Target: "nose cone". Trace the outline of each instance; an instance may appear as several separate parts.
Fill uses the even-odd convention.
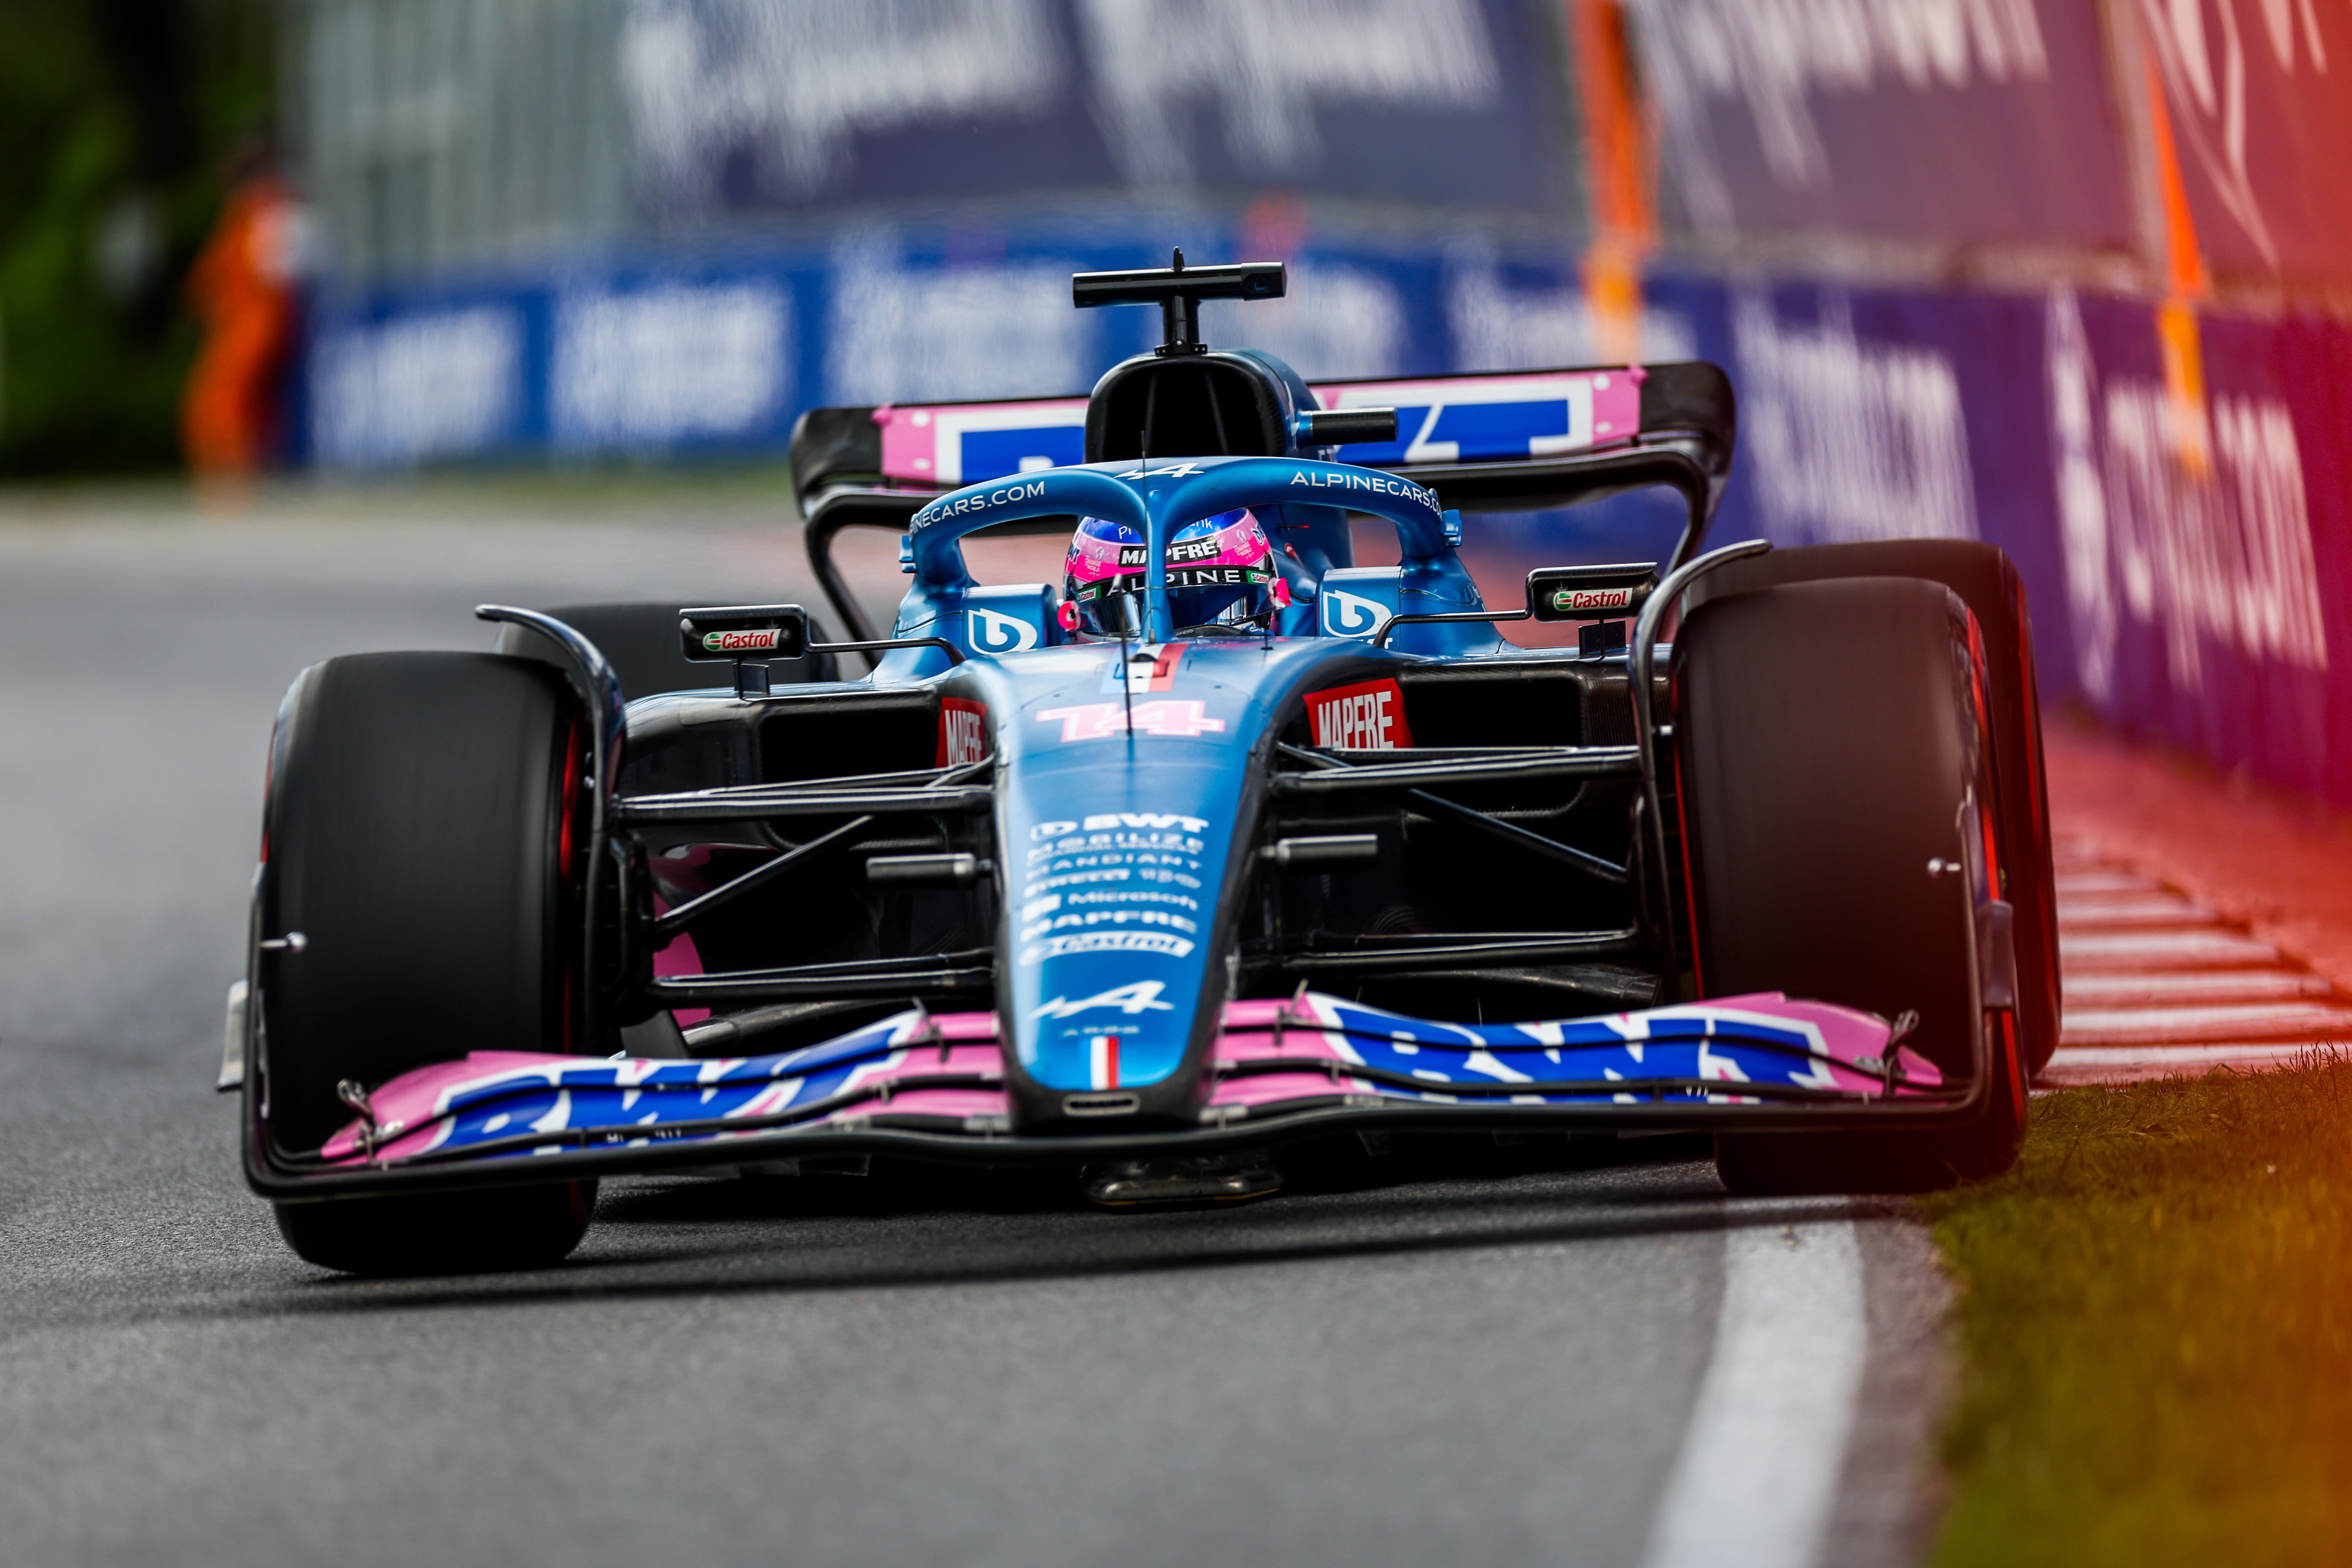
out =
[[[1088,1114],[1189,1115],[1200,1088],[1184,1065],[1213,1030],[1227,988],[1218,920],[1253,753],[1247,678],[1182,645],[1134,650],[1123,679],[1116,645],[1076,659],[1060,654],[1035,660],[1029,679],[1013,717],[999,726],[1004,765],[998,789],[1009,904],[999,984],[1018,1104],[1025,1120]]]
[[[1162,1084],[1178,1071],[1193,1035],[1209,963],[1217,890],[1231,842],[1231,825],[1208,815],[1216,772],[1169,759],[1155,766],[1100,770],[1084,779],[1085,805],[1108,807],[1067,816],[1038,816],[1026,824],[1012,941],[1013,1033],[1018,1063],[1037,1086],[1057,1091],[1138,1090]]]
[[[1096,760],[1034,777],[1033,802],[1061,796],[1069,811],[1024,810],[1011,821],[1022,849],[1013,874],[1012,939],[1012,1045],[1022,1071],[1037,1088],[1055,1093],[1144,1093],[1136,1105],[1175,1110],[1191,1089],[1172,1082],[1202,1026],[1202,1010],[1223,1003],[1223,984],[1209,996],[1209,980],[1224,978],[1211,937],[1234,837],[1227,770],[1186,754],[1201,742],[1150,736],[1122,737]]]

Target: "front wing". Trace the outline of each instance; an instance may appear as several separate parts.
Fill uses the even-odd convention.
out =
[[[405,1072],[364,1097],[359,1116],[314,1153],[285,1156],[248,1142],[248,1173],[257,1189],[280,1201],[588,1176],[625,1171],[758,1165],[808,1157],[879,1153],[958,1163],[1055,1163],[1254,1147],[1351,1131],[1794,1129],[1966,1121],[1982,1096],[1950,1091],[1935,1067],[1900,1043],[1887,1021],[1850,1008],[1761,994],[1601,1017],[1477,1026],[1420,1020],[1305,990],[1290,999],[1227,1004],[1197,1125],[1083,1135],[1013,1133],[994,1015],[905,1012],[822,1044],[769,1056],[698,1060],[605,1058],[489,1051]],[[1124,1111],[1117,1079],[1116,1006],[1097,1047],[1098,1096],[1107,1117]]]

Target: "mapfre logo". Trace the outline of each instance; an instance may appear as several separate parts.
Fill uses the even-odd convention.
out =
[[[1040,644],[1040,631],[1037,626],[1023,618],[975,606],[967,606],[969,644],[975,651],[987,654],[1003,654],[1032,649]]]
[[[1380,680],[1308,693],[1306,701],[1314,745],[1344,750],[1393,750],[1413,746],[1399,685],[1393,680]]]
[[[976,700],[943,697],[939,714],[939,732],[935,765],[945,767],[980,761],[989,755],[985,705]]]
[[[1323,633],[1328,636],[1349,637],[1370,637],[1391,617],[1389,608],[1377,600],[1344,592],[1326,584],[1318,595]]]

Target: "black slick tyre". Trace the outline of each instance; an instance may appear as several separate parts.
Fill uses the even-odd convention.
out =
[[[2060,1040],[2062,1003],[2052,842],[2031,622],[2022,578],[2005,551],[1973,540],[1906,539],[1778,549],[1728,564],[1699,580],[1691,597],[1693,605],[1752,589],[1793,583],[1864,576],[1917,577],[1941,583],[1957,594],[1978,621],[1983,647],[1998,827],[2006,854],[2000,896],[2015,909],[2015,944],[2020,990],[2018,1025],[2028,1079],[2045,1067]]]
[[[302,950],[257,953],[261,1067],[247,1091],[260,1094],[268,1140],[284,1155],[313,1151],[352,1118],[337,1088],[345,1079],[369,1089],[409,1068],[480,1050],[566,1051],[574,1046],[575,862],[584,739],[562,677],[534,660],[458,653],[387,653],[338,658],[305,671],[287,695],[273,747],[258,914],[262,934],[302,933]],[[593,1189],[583,1183],[419,1196],[279,1204],[283,1236],[307,1261],[354,1273],[408,1273],[539,1266],[561,1259],[583,1235]]]
[[[1955,1084],[1971,1082],[1979,1034],[1991,1067],[1990,1100],[1971,1123],[1958,1128],[1717,1135],[1717,1167],[1727,1186],[1738,1193],[1922,1192],[1996,1174],[2012,1163],[2024,1127],[2024,1088],[2011,1015],[1984,1009],[1971,957],[1976,896],[1970,876],[1931,871],[1930,862],[1975,861],[1974,841],[1996,873],[2000,860],[1985,727],[1981,639],[1965,605],[1939,582],[1881,577],[1784,584],[1709,601],[1690,612],[1674,647],[1672,757],[1697,989],[1707,997],[1770,990],[1919,1019],[1909,1043]]]

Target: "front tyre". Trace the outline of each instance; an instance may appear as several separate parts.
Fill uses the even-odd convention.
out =
[[[2024,1128],[2025,1097],[2011,1016],[1983,1008],[1972,958],[1973,877],[1930,869],[1982,858],[1993,888],[2000,863],[1984,713],[1982,642],[1966,605],[1941,584],[1909,578],[1864,577],[1781,585],[1709,601],[1691,612],[1675,643],[1673,747],[1698,990],[1710,997],[1772,990],[1919,1020],[1909,1045],[1937,1064],[1948,1084],[1970,1082],[1979,1037],[1985,1040],[1992,1076],[1989,1103],[1969,1125],[1952,1129],[1718,1135],[1717,1164],[1725,1184],[1737,1193],[1920,1192],[1995,1175],[2013,1161]]]
[[[490,655],[397,652],[338,658],[304,672],[286,699],[274,743],[258,912],[263,935],[303,934],[302,950],[258,953],[262,1069],[247,1088],[262,1096],[268,1134],[280,1154],[313,1152],[352,1118],[336,1088],[346,1079],[371,1089],[409,1068],[480,1050],[564,1052],[575,1045],[578,903],[584,739],[560,675],[536,661]],[[572,1183],[429,1195],[278,1204],[280,1233],[306,1261],[362,1275],[538,1267],[562,1258],[585,1233],[593,1186]]]
[[[1698,580],[1689,599],[1693,605],[1754,589],[1800,582],[1859,577],[1906,577],[1941,583],[1958,595],[1977,620],[1982,647],[1997,822],[2003,850],[2001,897],[2014,908],[2020,1043],[2029,1079],[2046,1066],[2060,1039],[2062,1005],[2051,832],[2031,625],[2023,583],[2014,563],[1999,548],[1974,540],[1898,539],[1779,549],[1727,563]]]

